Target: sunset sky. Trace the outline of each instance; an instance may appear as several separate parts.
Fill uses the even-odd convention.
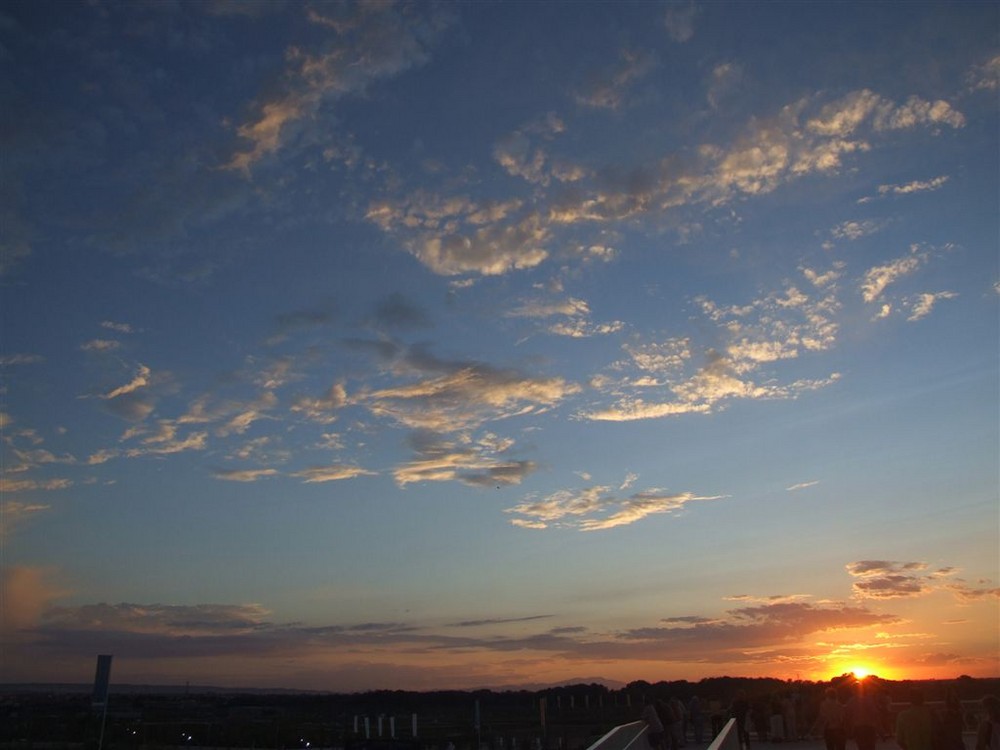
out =
[[[269,0],[27,2],[0,9],[0,106],[3,112],[0,200],[0,423],[2,430],[0,682],[89,682],[97,653],[114,653],[113,682],[352,690],[512,687],[582,680],[651,681],[729,675],[824,679],[858,667],[891,679],[1000,675],[1000,271],[999,7],[996,3],[320,2]]]

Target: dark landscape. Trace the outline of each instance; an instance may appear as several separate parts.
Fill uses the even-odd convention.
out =
[[[752,704],[765,705],[778,698],[792,697],[798,709],[802,734],[807,734],[825,687],[847,687],[855,680],[849,673],[829,682],[789,681],[766,678],[716,677],[697,681],[633,682],[617,690],[599,683],[569,685],[538,690],[413,692],[385,690],[348,694],[186,686],[112,686],[101,743],[102,711],[92,705],[91,687],[84,685],[0,685],[0,748],[15,750],[75,748],[156,748],[179,747],[259,748],[342,748],[346,750],[469,749],[479,746],[491,750],[577,750],[589,746],[614,726],[638,719],[643,697],[677,698],[686,703],[697,694],[704,708],[707,742],[728,716],[727,708],[737,690],[745,690]],[[984,695],[1000,693],[1000,678],[961,677],[954,680],[900,681],[867,678],[885,698],[887,728],[892,726],[893,714],[906,704],[911,688],[920,686],[932,708],[943,701],[946,691],[953,689],[962,701],[968,747],[979,718],[979,702]]]

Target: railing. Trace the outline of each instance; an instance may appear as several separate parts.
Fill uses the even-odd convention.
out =
[[[646,750],[647,744],[645,740],[648,730],[648,725],[643,721],[638,721],[627,724],[616,726],[594,743],[586,750]],[[735,721],[731,717],[706,750],[741,750],[741,745]]]

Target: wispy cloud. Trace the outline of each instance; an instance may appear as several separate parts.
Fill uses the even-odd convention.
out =
[[[507,486],[520,484],[524,479],[538,468],[533,461],[512,458],[508,455],[514,441],[504,440],[488,433],[475,440],[464,434],[457,440],[450,440],[441,435],[428,431],[418,431],[410,436],[409,443],[415,455],[412,459],[396,467],[393,473],[397,484],[403,486],[416,482],[439,481],[458,481],[471,486]]]
[[[884,223],[879,221],[869,219],[860,221],[846,221],[839,224],[829,231],[831,236],[837,239],[857,240],[877,232],[884,227]]]
[[[626,49],[621,52],[620,59],[615,67],[595,76],[584,86],[579,89],[576,95],[577,102],[589,107],[604,109],[617,110],[625,103],[628,90],[633,84],[651,70],[655,63],[655,58],[648,52]]]
[[[316,466],[294,472],[292,476],[302,479],[305,483],[319,483],[351,479],[361,476],[372,476],[378,473],[350,464],[335,464],[328,466]]]
[[[279,473],[274,469],[267,468],[265,469],[217,469],[212,472],[213,477],[220,480],[249,483],[258,481],[262,479],[276,476]]]
[[[681,43],[689,41],[695,35],[695,21],[699,12],[698,8],[693,2],[685,5],[679,4],[673,4],[669,5],[664,17],[664,23],[668,36],[675,42]]]
[[[786,491],[792,492],[801,490],[816,486],[820,483],[818,480],[814,480],[805,482],[794,484],[786,488]]]
[[[878,300],[887,287],[903,277],[914,273],[927,259],[926,253],[921,252],[917,246],[912,246],[908,255],[896,259],[888,263],[872,267],[865,272],[861,285],[862,298],[867,304]]]
[[[950,178],[946,175],[942,175],[926,181],[912,181],[908,183],[895,185],[884,184],[879,186],[878,191],[880,195],[890,194],[899,195],[904,195],[919,192],[933,191],[938,189],[945,185]]]
[[[550,334],[575,338],[583,338],[598,335],[606,335],[619,332],[625,328],[625,323],[621,321],[614,321],[607,323],[594,323],[590,321],[590,307],[586,301],[578,298],[565,298],[548,300],[538,299],[525,301],[505,312],[506,317],[536,319],[541,320],[556,317],[565,319],[546,324],[545,330]]]
[[[580,388],[560,377],[535,377],[510,368],[499,368],[483,362],[442,360],[418,349],[410,349],[395,360],[394,365],[398,374],[410,380],[395,386],[373,390],[363,390],[350,396],[351,402],[363,406],[376,416],[390,419],[406,427],[444,433],[473,428],[483,423],[520,415],[541,413],[555,406],[569,395],[579,392]]]
[[[10,354],[0,355],[0,367],[20,366],[40,363],[45,361],[44,357],[36,354],[18,353],[12,353]]]
[[[655,514],[680,513],[690,502],[721,499],[726,496],[699,496],[692,492],[672,493],[657,489],[647,489],[622,498],[610,486],[594,486],[578,490],[563,490],[536,500],[528,500],[505,511],[517,515],[512,524],[527,528],[545,528],[552,526],[574,528],[584,531],[598,531],[631,524]]]
[[[847,564],[846,569],[855,580],[852,585],[855,596],[862,599],[895,599],[921,597],[938,590],[950,591],[961,601],[967,602],[997,595],[1000,590],[993,587],[975,588],[960,580],[953,580],[957,570],[949,567],[931,570],[929,564],[915,561],[907,562],[880,560],[864,560]]]
[[[0,538],[9,535],[19,526],[27,522],[38,514],[50,510],[51,506],[41,503],[34,503],[5,498],[2,502],[3,504],[2,514],[0,514]],[[9,492],[8,488],[4,486],[4,493]]]
[[[834,345],[839,327],[835,317],[840,305],[831,286],[836,277],[824,281],[826,288],[819,287],[815,274],[810,278],[818,294],[809,294],[793,286],[742,305],[721,306],[704,297],[698,300],[704,316],[718,327],[719,336],[727,343],[724,349],[710,349],[702,354],[699,367],[693,353],[693,343],[688,337],[644,344],[627,344],[625,348],[632,360],[617,365],[617,369],[637,367],[643,375],[627,380],[608,378],[591,382],[597,390],[613,394],[625,392],[611,405],[583,411],[582,418],[600,421],[625,421],[711,412],[734,399],[762,400],[794,398],[803,393],[828,386],[840,379],[837,373],[818,379],[800,379],[784,384],[757,381],[752,375],[765,367],[809,353],[827,350]],[[657,392],[666,396],[660,400],[653,400]]]
[[[946,291],[934,293],[922,293],[916,296],[910,303],[911,311],[907,319],[912,322],[922,319],[931,313],[939,300],[953,299],[957,297],[957,293]]]
[[[753,118],[730,144],[703,143],[684,157],[666,152],[638,167],[610,164],[601,169],[572,170],[573,180],[556,188],[558,159],[532,140],[560,133],[562,122],[518,130],[494,146],[494,157],[504,170],[527,180],[536,192],[530,197],[491,198],[482,204],[463,194],[434,195],[421,188],[370,203],[366,218],[400,239],[404,247],[435,273],[448,276],[476,275],[494,276],[536,267],[550,259],[562,234],[577,224],[613,224],[696,205],[722,206],[750,196],[763,195],[810,175],[839,173],[847,157],[870,151],[896,131],[925,127],[935,129],[964,127],[965,117],[943,100],[931,102],[915,96],[900,104],[867,90],[859,90],[829,102],[807,97],[786,105],[770,117]],[[842,224],[834,236],[853,240],[877,230],[882,224],[869,220]],[[629,71],[642,71],[649,61],[630,59]],[[596,99],[606,106],[619,106],[619,98]],[[493,206],[492,214],[480,206]]]
[[[441,34],[452,22],[452,17],[446,8],[427,7],[420,17],[408,17],[391,4],[369,3],[326,7],[322,13],[313,9],[305,9],[307,18],[317,28],[331,30],[322,48],[314,51],[292,46],[286,52],[287,65],[280,92],[257,103],[256,112],[236,130],[248,146],[234,153],[226,167],[247,173],[262,160],[300,138],[321,109],[349,95],[363,92],[374,82],[391,77],[427,61],[430,49]]]
[[[973,67],[967,74],[966,79],[969,88],[975,91],[996,91],[1000,86],[1000,55],[995,55],[984,62]]]
[[[80,350],[91,352],[98,352],[103,353],[118,350],[121,346],[121,342],[116,340],[100,339],[93,339],[80,345]]]

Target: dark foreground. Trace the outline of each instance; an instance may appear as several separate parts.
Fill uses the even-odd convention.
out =
[[[751,747],[778,750],[825,750],[820,741],[806,738],[826,683],[813,683],[715,678],[697,683],[634,683],[619,691],[598,684],[569,686],[541,691],[446,691],[427,693],[384,691],[357,694],[167,691],[155,689],[112,690],[106,715],[93,705],[84,687],[59,690],[0,688],[0,750],[131,750],[167,748],[334,748],[348,750],[584,750],[615,726],[638,720],[643,696],[678,698],[685,703],[698,694],[704,713],[702,742],[695,741],[693,724],[687,725],[685,750],[704,750],[727,717],[727,707],[736,689],[744,689],[750,698],[764,704],[779,696],[794,697],[799,713],[798,740],[776,743],[751,734]],[[1000,691],[1000,679],[961,679],[920,683],[929,701],[939,701],[948,689],[958,692],[965,708],[966,750],[973,750],[979,698]],[[904,705],[906,693],[915,683],[879,681],[893,712]],[[885,738],[878,750],[897,750],[894,742]],[[890,727],[894,717],[887,715],[885,724]]]

